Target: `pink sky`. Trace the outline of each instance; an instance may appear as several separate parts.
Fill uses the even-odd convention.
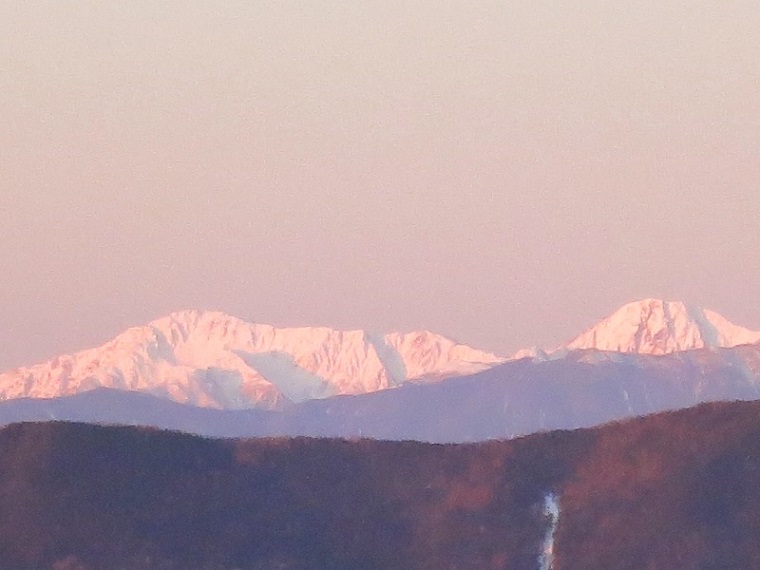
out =
[[[220,309],[244,318],[279,325],[324,325],[387,331],[426,328],[505,355],[527,344],[551,346],[566,340],[625,302],[645,296],[679,299],[712,308],[739,324],[760,330],[760,196],[760,6],[755,2],[686,2],[648,0],[629,6],[585,0],[570,2],[147,2],[11,2],[4,3],[0,39],[0,370],[105,342],[123,329],[186,307]]]

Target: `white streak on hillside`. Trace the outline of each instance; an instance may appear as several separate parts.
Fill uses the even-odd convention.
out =
[[[399,352],[387,342],[383,335],[368,334],[365,335],[367,342],[372,346],[385,369],[391,383],[395,386],[399,386],[407,381],[407,373],[403,358]]]
[[[560,510],[558,499],[554,493],[549,493],[544,496],[544,514],[549,520],[549,524],[544,538],[542,550],[539,559],[539,566],[540,570],[554,570],[554,540],[559,518]]]

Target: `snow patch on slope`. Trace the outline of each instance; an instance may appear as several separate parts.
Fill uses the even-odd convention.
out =
[[[336,389],[330,385],[329,381],[298,366],[292,355],[285,352],[276,351],[261,353],[248,353],[241,351],[235,351],[246,363],[261,374],[265,379],[273,384],[293,403],[298,403],[312,399],[321,399],[336,395]]]
[[[407,381],[407,372],[403,357],[395,348],[389,345],[385,337],[380,335],[366,333],[366,341],[372,346],[385,369],[393,386],[399,386]]]

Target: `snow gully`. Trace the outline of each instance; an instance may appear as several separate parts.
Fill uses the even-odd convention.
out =
[[[549,492],[544,495],[544,507],[543,512],[549,523],[542,545],[542,549],[539,558],[539,570],[555,570],[554,563],[554,545],[555,534],[558,523],[560,511],[559,500],[554,492]]]

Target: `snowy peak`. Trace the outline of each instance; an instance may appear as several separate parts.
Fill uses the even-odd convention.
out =
[[[178,402],[225,409],[258,407],[279,408],[290,403],[342,394],[360,394],[391,388],[420,377],[442,378],[481,370],[504,361],[492,354],[480,351],[427,331],[371,335],[361,330],[341,331],[325,327],[278,328],[265,324],[250,323],[220,312],[189,310],[175,313],[142,326],[129,329],[101,347],[59,357],[50,362],[0,374],[0,399],[27,397],[54,397],[73,394],[99,387],[146,392],[162,396]]]
[[[427,331],[414,331],[407,333],[392,333],[385,335],[385,344],[402,357],[405,368],[407,378],[412,379],[441,378],[456,375],[475,373],[506,360],[493,354],[481,351],[466,345],[460,344],[449,338]]]
[[[760,342],[760,333],[735,325],[717,313],[677,301],[667,301],[659,299],[646,299],[627,304],[577,337],[561,348],[566,350],[591,349],[629,353],[659,355],[694,349],[730,347]]]

